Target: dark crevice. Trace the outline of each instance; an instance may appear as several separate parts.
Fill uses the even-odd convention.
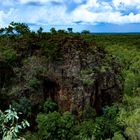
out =
[[[48,78],[45,78],[43,82],[43,88],[44,96],[44,100],[47,100],[45,99],[50,98],[54,101],[55,101],[55,97],[56,97],[58,92],[60,88],[58,84],[54,81]]]

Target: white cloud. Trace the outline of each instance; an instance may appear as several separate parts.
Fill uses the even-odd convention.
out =
[[[37,8],[36,7],[28,6],[24,7],[20,7],[14,8],[16,9],[11,8],[8,13],[4,13],[3,11],[0,11],[0,24],[1,26],[9,24],[12,21],[18,22],[22,22],[38,24],[59,25],[64,24],[62,25],[72,24],[71,21],[72,21],[70,16],[69,15],[66,11],[67,10],[65,5],[55,6],[50,5],[52,4],[48,4]]]
[[[15,4],[13,0],[0,0],[0,4],[4,6],[13,6]]]
[[[113,3],[116,8],[119,8],[121,6],[126,7],[130,6],[129,7],[140,5],[140,0],[113,0]]]
[[[0,13],[0,27],[8,26],[7,25],[11,22],[9,22],[11,18],[11,14],[14,21],[14,15],[12,15],[12,14],[14,10],[14,9],[11,8],[8,12],[5,12],[1,10]]]
[[[50,1],[57,2],[63,2],[63,0],[19,0],[20,3],[25,4],[30,2],[34,2],[45,3],[52,2]]]
[[[4,25],[3,19],[5,16],[4,12],[2,11],[0,11],[0,27]]]
[[[89,8],[98,8],[99,6],[99,2],[98,4],[97,0],[87,0],[87,3],[82,5],[82,7]]]
[[[22,4],[20,5],[25,4],[27,4],[32,2],[33,3],[37,3],[46,4],[51,2],[55,2],[62,3],[65,1],[63,0],[0,0],[0,4],[6,6],[12,6],[16,4]]]
[[[88,0],[88,2],[84,5],[79,6],[76,10],[72,12],[73,21],[80,21],[92,24],[94,23],[98,23],[102,22],[107,23],[119,24],[132,23],[140,23],[140,13],[134,14],[131,11],[130,13],[125,15],[121,13],[121,11],[113,9],[113,8],[110,3],[104,2],[100,2],[100,3],[96,0]],[[113,2],[115,6],[120,6],[118,5],[122,2],[124,2],[125,5],[129,5],[132,1],[134,2],[133,5],[137,5],[136,4],[140,6],[140,0],[114,0]]]
[[[135,14],[131,13],[128,15],[123,15],[125,16],[121,15],[121,13],[120,12],[116,12],[116,13],[105,14],[107,15],[104,15],[108,17],[105,19],[106,22],[111,23],[118,24],[133,23],[140,23],[140,14],[133,15]]]
[[[58,25],[71,25],[75,23],[77,21],[82,21],[83,24],[91,24],[93,25],[100,22],[117,24],[134,23],[140,23],[140,12],[136,14],[132,12],[129,13],[125,15],[124,13],[122,14],[120,9],[119,11],[120,4],[127,6],[135,6],[140,7],[140,0],[114,0],[112,1],[115,7],[116,7],[115,10],[111,4],[112,3],[95,0],[89,0],[84,4],[81,3],[85,0],[72,0],[70,1],[74,1],[78,4],[79,2],[79,6],[76,9],[71,12],[67,12],[67,7],[66,3],[61,5],[53,5],[50,3],[52,0],[20,0],[18,1],[20,5],[20,6],[15,4],[15,6],[12,5],[10,9],[6,12],[5,13],[2,9],[0,12],[0,26],[5,26],[11,22],[11,21],[20,22],[33,23],[37,24]],[[44,5],[42,6],[34,7],[29,5],[27,6],[23,5],[28,3],[30,2],[37,2],[44,3]],[[61,2],[63,3],[67,1],[65,0],[53,0],[53,1],[57,2]],[[10,3],[10,0],[5,0],[5,2],[7,1],[9,5],[13,3]]]
[[[84,2],[86,0],[71,0],[74,2],[78,4],[80,4]]]

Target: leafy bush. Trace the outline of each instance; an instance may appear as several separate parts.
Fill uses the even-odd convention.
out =
[[[47,113],[52,112],[57,110],[57,104],[55,103],[49,98],[50,99],[46,99],[48,100],[44,103],[43,107],[44,113]]]
[[[25,129],[28,125],[29,127],[29,123],[25,120],[24,120],[20,122],[18,122],[19,118],[17,113],[10,105],[10,108],[3,113],[4,112],[0,111],[0,132],[2,135],[1,139],[4,140],[11,140],[15,139],[15,140],[19,137],[18,135],[20,131],[20,130]]]
[[[30,87],[36,89],[39,87],[40,83],[40,81],[35,77],[34,77],[28,81],[29,88]]]
[[[29,100],[27,98],[23,97],[21,98],[17,101],[15,101],[12,103],[12,107],[15,108],[16,111],[18,112],[22,111],[23,115],[29,116],[30,114],[31,116],[31,104]]]
[[[124,92],[123,100],[122,104],[119,105],[119,111],[117,119],[119,120],[120,124],[123,129],[120,129],[121,133],[123,133],[123,136],[127,137],[129,139],[135,140],[139,140],[140,138],[140,126],[139,128],[140,120],[139,118],[140,114],[140,95],[139,97],[140,91],[139,92],[140,84],[140,70],[139,72],[140,64],[140,54],[138,46],[134,47],[133,48],[134,44],[130,45],[134,40],[133,38],[133,41],[128,43],[126,46],[122,45],[111,47],[108,48],[108,51],[115,55],[120,61],[123,65],[123,69],[122,73],[124,80],[124,89],[123,94]],[[113,138],[116,139],[120,136],[120,133],[115,133]]]
[[[129,70],[126,70],[123,72],[125,75],[124,89],[124,93],[131,96],[132,95],[134,94],[136,89],[139,87],[140,79],[140,74],[136,74],[133,72]]]
[[[51,112],[53,113],[43,114],[38,114],[37,117],[36,122],[37,120],[38,125],[38,129],[39,129],[38,133],[40,138],[45,140],[49,140],[54,139],[59,140],[70,139],[69,135],[71,131],[71,129],[74,124],[74,118],[72,114],[68,112],[65,112],[65,113],[61,115],[60,113],[56,112]]]
[[[120,110],[118,118],[119,121],[120,119],[121,124],[124,128],[124,132],[123,132],[125,136],[133,140],[139,140],[140,136],[140,116],[139,118],[140,114],[140,97],[138,96],[131,97],[127,96],[125,96],[123,101],[123,105],[121,107],[120,105]]]
[[[95,138],[94,134],[95,136],[96,129],[95,124],[93,120],[88,120],[84,121],[79,124],[74,126],[73,129],[73,135],[72,140],[87,140],[90,139],[88,140],[93,139]]]
[[[22,136],[26,139],[24,140],[39,140],[39,137],[37,133],[31,132],[27,131],[29,132],[27,132]]]
[[[113,138],[112,136],[112,140],[126,140],[123,135],[119,132],[115,132]]]
[[[88,69],[81,70],[81,79],[84,85],[90,86],[94,84],[95,81],[93,77],[94,75],[94,71],[92,69],[88,68]]]
[[[88,105],[88,106],[85,107],[82,113],[83,120],[84,119],[94,119],[96,116],[96,112],[94,108]]]
[[[9,63],[14,63],[12,62],[16,61],[17,56],[16,55],[16,51],[15,50],[11,48],[7,48],[3,47],[0,46],[0,59],[7,61]]]
[[[96,117],[95,122],[95,138],[98,140],[98,139],[100,140],[101,139],[112,138],[115,132],[117,132],[121,130],[122,129],[119,121],[118,120],[119,110],[117,106],[115,105],[110,107],[105,107],[103,110],[103,115],[99,117]]]

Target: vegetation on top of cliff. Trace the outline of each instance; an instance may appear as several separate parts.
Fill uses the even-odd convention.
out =
[[[11,104],[15,109],[15,111],[23,113],[19,115],[21,120],[24,118],[28,120],[30,124],[30,128],[27,129],[19,134],[27,139],[40,140],[49,140],[53,139],[64,140],[87,140],[92,139],[99,140],[103,139],[122,140],[129,139],[136,140],[140,138],[139,113],[140,74],[139,70],[140,66],[140,52],[139,54],[140,35],[105,35],[91,34],[87,31],[83,31],[82,33],[74,33],[72,28],[68,28],[68,31],[62,30],[57,31],[54,27],[48,32],[44,32],[42,28],[40,28],[35,32],[30,30],[30,29],[25,23],[16,23],[12,22],[8,27],[0,29],[0,109],[3,111],[7,109]],[[0,129],[0,138],[2,138],[2,134]]]

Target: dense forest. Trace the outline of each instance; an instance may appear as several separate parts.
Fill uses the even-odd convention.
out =
[[[88,31],[85,30],[80,33],[74,33],[71,27],[66,30],[57,30],[51,27],[50,32],[44,32],[41,26],[37,31],[33,31],[25,24],[12,22],[8,27],[0,29],[0,139],[5,140],[24,140],[22,139],[31,140],[140,140],[140,34],[92,34]]]

